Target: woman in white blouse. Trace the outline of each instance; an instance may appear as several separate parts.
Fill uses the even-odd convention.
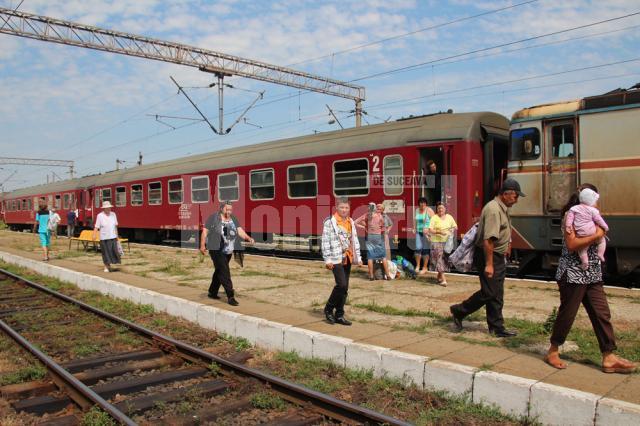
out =
[[[95,240],[99,231],[100,245],[104,266],[105,264],[104,272],[111,272],[110,266],[114,264],[121,264],[121,258],[118,247],[118,221],[115,213],[111,211],[112,206],[110,202],[106,201],[102,204],[103,211],[97,215],[93,233],[93,240]]]

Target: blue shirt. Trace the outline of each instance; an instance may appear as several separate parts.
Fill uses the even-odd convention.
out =
[[[45,233],[49,232],[48,228],[48,224],[50,216],[48,211],[42,211],[42,210],[37,213],[36,214],[36,220],[38,224],[38,232],[41,233]]]

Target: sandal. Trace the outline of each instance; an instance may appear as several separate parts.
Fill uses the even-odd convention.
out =
[[[560,370],[565,369],[567,368],[567,364],[562,361],[558,356],[558,359],[559,363],[557,364],[553,364],[550,360],[548,355],[549,354],[545,355],[543,359],[545,363],[555,368]]]
[[[607,367],[602,366],[602,370],[604,373],[631,374],[636,370],[637,366],[633,363],[626,360],[620,360],[611,366]],[[626,363],[623,361],[627,361]]]

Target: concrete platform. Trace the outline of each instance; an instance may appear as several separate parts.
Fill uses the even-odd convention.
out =
[[[108,273],[97,271],[94,266],[67,260],[54,260],[49,263],[42,263],[35,254],[2,247],[0,259],[90,289],[119,298],[152,305],[156,308],[226,334],[246,338],[256,345],[273,350],[294,350],[302,356],[326,359],[346,367],[372,369],[376,375],[386,375],[407,380],[421,387],[468,395],[473,401],[495,405],[506,413],[535,417],[546,424],[640,424],[640,376],[606,375],[595,367],[573,363],[567,370],[559,371],[547,366],[539,358],[503,348],[468,343],[449,338],[396,330],[382,325],[356,322],[352,327],[326,324],[320,314],[308,310],[291,308],[242,297],[239,306],[233,308],[223,301],[211,300],[200,290],[120,272]]]

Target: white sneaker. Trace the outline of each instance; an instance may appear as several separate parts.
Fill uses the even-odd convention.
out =
[[[111,271],[107,268],[104,268],[104,272],[108,273],[109,272]]]

